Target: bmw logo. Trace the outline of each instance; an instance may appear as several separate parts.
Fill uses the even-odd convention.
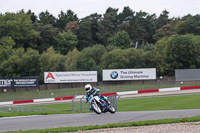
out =
[[[118,73],[115,71],[113,71],[110,75],[112,79],[116,79],[118,77]]]

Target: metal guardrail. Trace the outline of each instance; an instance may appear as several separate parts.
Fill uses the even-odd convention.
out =
[[[109,96],[108,99],[111,103],[112,106],[113,104],[113,106],[117,112],[117,100],[121,97],[118,95],[111,95],[113,96]]]
[[[84,94],[81,98],[80,96],[78,100],[77,96],[73,96],[75,97],[72,99],[72,111],[78,111],[82,112],[85,111],[89,111],[89,103],[85,103],[85,96]],[[117,112],[117,100],[121,97],[117,95],[110,95],[112,96],[107,96],[108,99],[111,103]]]

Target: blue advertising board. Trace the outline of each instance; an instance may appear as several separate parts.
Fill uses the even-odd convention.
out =
[[[39,82],[38,77],[31,78],[27,77],[29,78],[0,78],[0,88],[37,88],[39,86]]]

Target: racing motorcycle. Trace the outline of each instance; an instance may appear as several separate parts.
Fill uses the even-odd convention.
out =
[[[92,94],[89,98],[89,102],[94,112],[98,114],[109,112],[111,113],[115,113],[115,108],[114,107],[103,100],[98,97],[100,96],[92,96]]]

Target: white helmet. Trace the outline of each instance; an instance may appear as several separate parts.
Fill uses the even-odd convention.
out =
[[[92,88],[93,87],[89,84],[85,85],[85,88],[86,92],[90,92]]]

